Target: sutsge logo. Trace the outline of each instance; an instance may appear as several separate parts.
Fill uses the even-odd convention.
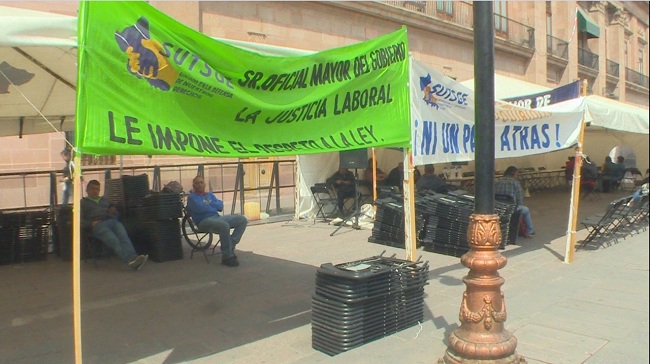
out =
[[[467,105],[467,100],[468,94],[464,92],[451,89],[441,84],[431,85],[431,77],[429,73],[426,77],[420,77],[420,87],[424,94],[424,101],[431,106],[439,109],[440,104],[445,103],[453,105],[455,104],[460,105]]]
[[[140,17],[134,25],[126,28],[120,32],[115,32],[115,38],[121,50],[127,54],[127,71],[133,75],[140,79],[146,79],[148,83],[154,87],[167,92],[175,82],[179,75],[179,72],[175,70],[164,55],[164,50],[161,44],[157,41],[150,38],[149,23],[145,17]]]
[[[431,77],[429,73],[426,77],[420,77],[420,87],[423,94],[423,99],[425,103],[434,108],[439,110],[439,105],[437,104],[437,100],[433,95],[431,85]]]

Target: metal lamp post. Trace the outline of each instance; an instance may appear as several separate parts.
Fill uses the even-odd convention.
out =
[[[497,251],[502,239],[498,215],[494,214],[494,137],[495,133],[494,120],[495,109],[494,100],[494,32],[493,3],[488,1],[478,1],[473,3],[474,40],[475,88],[476,168],[475,210],[471,216],[467,235],[470,251],[461,257],[461,263],[469,269],[469,273],[463,278],[466,288],[462,298],[459,316],[461,325],[450,334],[448,347],[444,356],[438,363],[525,363],[526,361],[516,353],[517,339],[503,327],[507,317],[504,295],[500,288],[506,282],[498,273],[498,269],[503,268],[508,260]]]

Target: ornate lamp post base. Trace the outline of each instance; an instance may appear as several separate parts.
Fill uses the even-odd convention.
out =
[[[471,214],[468,232],[468,240],[471,250],[461,257],[461,263],[470,269],[468,275],[463,278],[467,288],[463,295],[459,316],[462,325],[449,335],[449,345],[444,357],[439,359],[438,363],[454,364],[459,363],[526,363],[525,359],[516,354],[517,339],[503,327],[507,317],[504,295],[500,288],[505,280],[496,272],[507,264],[507,259],[497,251],[502,238],[499,223],[499,215],[489,214]]]

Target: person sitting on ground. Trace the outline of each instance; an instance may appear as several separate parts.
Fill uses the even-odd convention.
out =
[[[416,190],[418,193],[426,191],[431,191],[439,193],[445,193],[449,191],[449,187],[440,177],[435,174],[435,169],[433,164],[427,164],[424,168],[424,174],[418,180],[416,186]]]
[[[339,212],[342,214],[344,213],[344,203],[346,199],[350,198],[354,198],[355,188],[355,176],[349,169],[344,167],[340,167],[338,171],[336,172],[326,180],[326,184],[333,186],[333,187],[337,193],[337,203]]]
[[[193,189],[188,196],[187,205],[187,211],[196,226],[203,232],[218,233],[220,238],[222,258],[222,264],[229,267],[237,267],[239,264],[235,251],[236,246],[240,241],[246,229],[248,222],[247,218],[241,214],[223,215],[218,214],[223,211],[224,203],[215,196],[212,192],[206,192],[204,178],[201,176],[196,176],[193,180]],[[232,235],[229,231],[234,228]]]
[[[513,166],[509,166],[504,173],[504,176],[501,177],[496,181],[494,186],[495,194],[499,194],[511,196],[517,205],[517,209],[521,214],[525,221],[527,229],[527,235],[531,236],[535,234],[535,230],[533,224],[529,208],[523,205],[523,188],[521,184],[517,179],[518,175],[518,169]]]
[[[96,180],[92,180],[88,182],[86,189],[87,196],[82,199],[80,204],[81,212],[81,222],[82,228],[92,232],[92,236],[100,240],[114,251],[116,255],[122,259],[131,268],[135,270],[140,270],[147,260],[148,255],[138,255],[135,250],[126,230],[122,223],[118,221],[118,212],[115,206],[105,197],[100,197],[100,182]]]
[[[376,166],[376,163],[373,163],[373,158],[368,159],[368,166],[364,172],[364,180],[366,185],[372,188],[373,182],[373,165]],[[376,186],[384,185],[385,181],[387,177],[386,173],[381,170],[380,168],[376,167]]]

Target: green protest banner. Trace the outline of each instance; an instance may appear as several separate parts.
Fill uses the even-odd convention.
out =
[[[90,154],[149,155],[165,154],[220,157],[257,157],[306,154],[385,146],[408,146],[410,138],[407,35],[405,28],[365,42],[306,55],[286,57],[259,54],[218,41],[187,27],[144,2],[81,2],[79,20],[79,70],[77,94],[76,143],[81,152]]]

